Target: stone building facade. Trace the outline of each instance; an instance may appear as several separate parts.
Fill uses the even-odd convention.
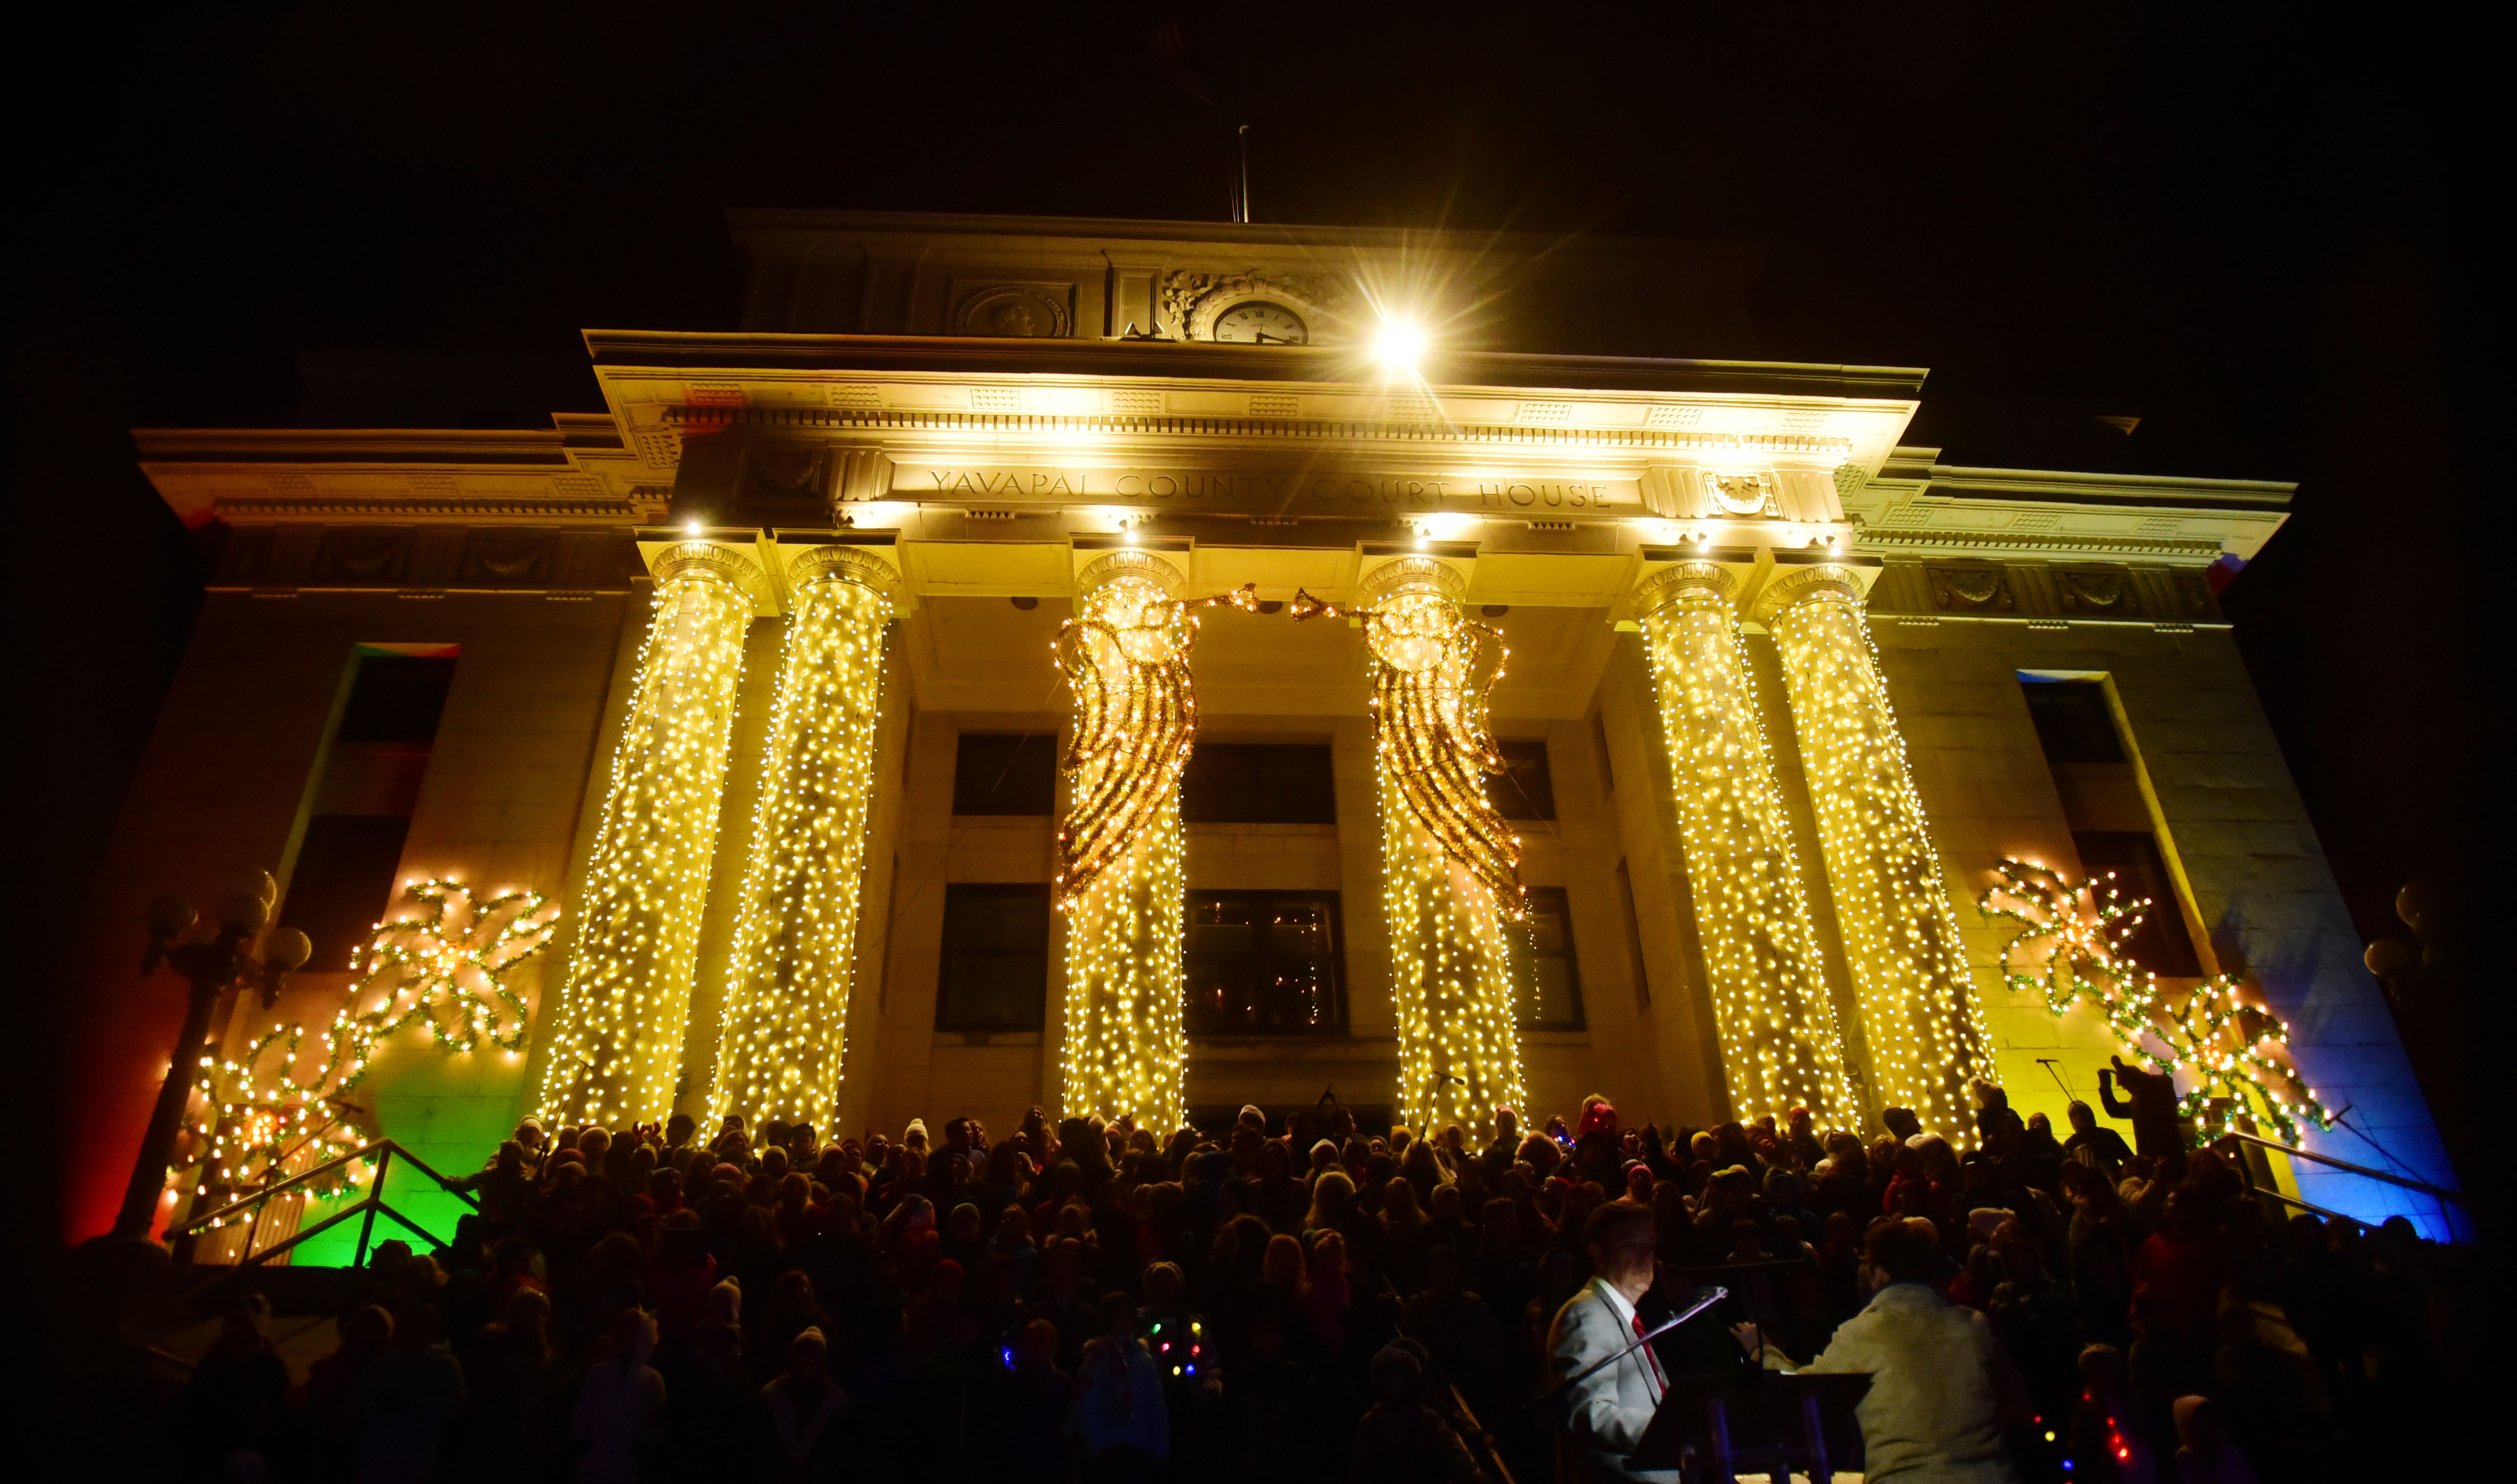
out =
[[[789,1057],[839,1057],[826,1115],[848,1133],[964,1112],[1001,1130],[1062,1094],[1067,918],[1048,907],[1059,865],[1055,754],[1073,714],[1052,648],[1118,552],[1188,601],[1251,587],[1253,607],[1203,609],[1188,663],[1198,705],[1182,829],[1190,1116],[1341,1099],[1385,1119],[1407,1110],[1364,617],[1295,618],[1302,596],[1353,608],[1410,570],[1510,648],[1491,712],[1508,770],[1488,784],[1519,839],[1532,917],[1513,930],[1520,1073],[1539,1116],[1604,1092],[1632,1119],[1701,1124],[1815,1086],[1868,1120],[1922,1060],[1946,1081],[1970,1055],[2056,1125],[2117,1046],[2101,1018],[2003,985],[2008,925],[1976,909],[2004,857],[2129,880],[2158,901],[2141,942],[2164,976],[2235,974],[2292,1027],[2291,1052],[2324,1102],[2429,1177],[2446,1173],[2434,1129],[2214,596],[2213,573],[2252,557],[2286,518],[2287,485],[1950,466],[1904,437],[1925,393],[1921,370],[1697,359],[1745,349],[1753,255],[1718,247],[1166,224],[748,213],[734,220],[753,275],[739,331],[586,333],[607,412],[556,415],[549,431],[143,430],[143,465],[172,508],[224,542],[209,596],[94,894],[79,1011],[69,1236],[105,1225],[175,1036],[174,995],[131,976],[128,948],[150,895],[268,865],[319,955],[275,1010],[238,1003],[217,1031],[230,1056],[276,1019],[323,1024],[348,993],[361,927],[416,878],[546,892],[564,914],[550,948],[512,972],[531,1029],[516,1051],[387,1043],[359,1100],[381,1130],[442,1167],[474,1168],[515,1117],[586,1092],[587,1016],[563,991],[613,975],[654,1025],[614,1039],[620,1111],[722,1111],[747,1015]],[[864,691],[854,741],[781,709],[797,631],[826,580],[860,583],[870,640],[814,662]],[[812,828],[768,784],[811,764],[862,797],[793,850],[761,832]],[[2299,1165],[2288,1188],[2339,1209],[2437,1213],[2400,1192]],[[1941,975],[1951,1040],[1916,1053],[1875,1000],[1926,992]],[[812,986],[793,984],[794,925],[834,900],[853,906]],[[669,690],[655,657],[704,629],[711,646]],[[779,1019],[779,1004],[811,992],[845,1033]],[[644,826],[615,800],[638,766],[659,783]],[[1425,334],[1410,364],[1375,355],[1390,320]],[[1875,672],[1819,652],[1826,641],[1876,652]],[[1823,736],[1815,709],[1870,708]],[[2354,1133],[2309,1143],[2369,1161]]]

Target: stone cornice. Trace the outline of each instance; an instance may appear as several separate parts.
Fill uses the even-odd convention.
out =
[[[1343,443],[1393,441],[1498,445],[1556,450],[1612,449],[1666,453],[1691,459],[1707,454],[1834,462],[1854,451],[1852,439],[1814,434],[1544,427],[1443,422],[1423,418],[1367,417],[1347,419],[1253,416],[1143,415],[1063,415],[1043,413],[751,407],[728,409],[675,406],[663,410],[660,421],[687,436],[739,427],[836,433],[940,433],[1050,438],[1079,434],[1142,438],[1300,440]]]
[[[1349,348],[1155,341],[687,332],[589,329],[583,336],[597,366],[710,371],[730,376],[745,372],[944,373],[956,376],[1055,374],[1308,383],[1344,391],[1380,381],[1379,372]],[[1603,392],[1720,394],[1905,400],[1919,397],[1926,372],[1917,368],[1459,351],[1428,355],[1425,379],[1436,395],[1466,395],[1477,389],[1543,390],[1576,398]]]

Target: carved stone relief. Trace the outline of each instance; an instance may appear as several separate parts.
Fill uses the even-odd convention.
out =
[[[2055,572],[2058,593],[2064,611],[2097,616],[2115,616],[2136,614],[2141,610],[2137,595],[2126,573],[2120,570],[2079,570],[2062,569]]]
[[[556,544],[555,536],[545,533],[508,533],[476,530],[469,536],[459,566],[459,580],[466,584],[521,587],[541,586],[547,581]]]
[[[1074,283],[1042,281],[955,284],[960,300],[954,322],[958,334],[1005,338],[1070,338],[1074,332]]]
[[[316,569],[320,579],[380,583],[393,581],[401,575],[409,555],[409,532],[400,530],[349,530],[326,531]]]
[[[1930,565],[1925,569],[1936,608],[1959,612],[2003,613],[2015,611],[2017,605],[2006,571],[1993,567]]]
[[[1212,340],[1216,321],[1223,312],[1240,303],[1258,299],[1281,303],[1301,314],[1317,328],[1316,316],[1341,316],[1349,297],[1344,280],[1331,276],[1246,273],[1222,275],[1175,269],[1164,276],[1160,289],[1160,312],[1163,324],[1180,339]]]
[[[1713,509],[1732,516],[1774,515],[1777,487],[1775,476],[1770,471],[1747,473],[1724,473],[1705,471],[1700,475]]]
[[[824,486],[823,474],[827,450],[818,446],[789,447],[758,445],[749,450],[746,471],[747,497],[763,500],[821,502]]]

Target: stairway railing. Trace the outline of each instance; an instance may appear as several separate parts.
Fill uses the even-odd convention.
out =
[[[168,1233],[169,1240],[201,1231],[232,1216],[251,1211],[277,1197],[303,1190],[312,1196],[312,1183],[359,1160],[373,1158],[376,1170],[361,1198],[314,1225],[301,1228],[289,1237],[261,1251],[247,1253],[235,1266],[235,1273],[261,1265],[306,1241],[355,1217],[362,1219],[353,1266],[364,1267],[378,1214],[386,1216],[435,1248],[442,1239],[385,1202],[387,1178],[398,1158],[478,1211],[479,1202],[461,1184],[444,1175],[391,1139],[381,1139],[209,1212],[192,1217]]]

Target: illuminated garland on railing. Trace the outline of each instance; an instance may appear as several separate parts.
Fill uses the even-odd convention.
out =
[[[2153,905],[2149,899],[2125,899],[2112,883],[2115,875],[2072,881],[2042,866],[2007,858],[1998,865],[2001,880],[1978,898],[1981,911],[2022,925],[2000,955],[2006,984],[2015,991],[2036,991],[2057,1018],[2082,1003],[2103,1015],[2125,1055],[2193,1084],[2179,1095],[2180,1112],[2210,1136],[2236,1129],[2240,1118],[2260,1117],[2285,1144],[2298,1144],[2302,1120],[2327,1130],[2333,1120],[2285,1056],[2290,1028],[2269,1009],[2242,999],[2240,978],[2225,973],[2211,976],[2178,997],[2125,953],[2133,933]],[[2023,965],[2023,956],[2042,952],[2036,972]]]
[[[229,1200],[328,1162],[371,1142],[376,1132],[347,1097],[367,1078],[379,1043],[414,1025],[427,1031],[434,1045],[452,1054],[486,1045],[512,1052],[524,1049],[529,1008],[506,981],[507,972],[545,948],[560,914],[540,892],[509,891],[477,901],[460,881],[433,878],[408,884],[403,898],[416,909],[377,924],[356,979],[323,1036],[321,1060],[305,1076],[297,1072],[308,1030],[298,1023],[275,1026],[248,1046],[241,1057],[200,1067],[187,1123],[205,1190],[227,1192]],[[333,1190],[363,1179],[363,1166],[352,1164],[322,1187]]]
[[[1068,1117],[1132,1118],[1138,1127],[1169,1131],[1184,1124],[1183,836],[1179,812],[1179,781],[1194,742],[1197,701],[1188,662],[1200,622],[1190,609],[1219,603],[1255,609],[1253,588],[1189,605],[1178,600],[1180,580],[1169,564],[1147,553],[1122,550],[1097,559],[1082,572],[1083,614],[1063,626],[1052,650],[1071,689],[1075,727],[1061,764],[1072,783],[1059,833],[1058,909],[1067,916],[1062,1111]]]
[[[831,1127],[841,1077],[881,687],[884,635],[891,614],[888,567],[858,551],[833,546],[806,554],[787,624],[777,695],[769,726],[748,861],[740,895],[711,1105],[711,1123],[735,1112],[757,1125],[771,1117]]]
[[[1860,1110],[1846,1071],[1843,1040],[1822,974],[1804,880],[1729,600],[1730,578],[1718,565],[1691,562],[1669,571],[1645,597],[1644,633],[1679,808],[1681,832],[1713,996],[1718,1035],[1733,1104],[1732,1116],[1742,1119],[1807,1105],[1822,1126],[1859,1124]]]
[[[1996,1078],[1948,892],[1870,639],[1856,579],[1845,569],[1818,566],[1780,575],[1759,599],[1782,656],[1789,699],[1838,919],[1861,1012],[1876,1095],[1885,1105],[1912,1108],[1926,1127],[1964,1137],[1974,1126],[1965,1088],[1971,1078]]]
[[[547,1122],[612,1125],[661,1121],[671,1111],[687,1030],[698,936],[707,895],[739,685],[759,568],[740,552],[702,540],[667,548],[654,565],[657,594],[626,722],[613,757],[611,782],[587,873],[578,930],[545,1069],[538,1110]]]
[[[1364,619],[1373,669],[1372,712],[1383,840],[1385,910],[1390,935],[1393,999],[1398,1013],[1401,1119],[1427,1133],[1452,1123],[1490,1134],[1495,1107],[1525,1104],[1512,960],[1504,923],[1527,918],[1518,871],[1520,843],[1488,801],[1484,779],[1505,769],[1489,728],[1489,696],[1508,657],[1496,629],[1465,620],[1458,606],[1459,578],[1432,558],[1404,558],[1382,567],[1366,585],[1371,608],[1341,609],[1298,593],[1294,616],[1345,615]]]

